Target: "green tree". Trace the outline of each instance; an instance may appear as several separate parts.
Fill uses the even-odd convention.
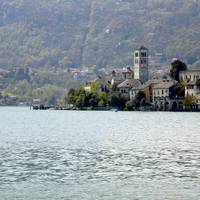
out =
[[[179,81],[179,75],[180,71],[184,71],[187,70],[187,65],[183,62],[179,60],[176,60],[172,62],[171,65],[170,76],[174,79],[178,81]]]
[[[185,84],[182,82],[181,82],[177,84],[175,88],[175,94],[179,97],[184,97],[185,95]]]
[[[115,95],[111,95],[110,100],[110,104],[113,108],[114,107],[118,108],[122,110],[125,108],[126,101],[127,100],[123,98],[123,97]]]
[[[99,81],[94,81],[93,83],[92,81],[91,88],[91,92],[95,94],[96,95],[98,95],[100,89],[100,85]]]
[[[132,111],[134,106],[134,105],[133,101],[130,101],[126,102],[126,108],[128,111]]]
[[[133,104],[135,108],[138,108],[142,106],[145,106],[146,100],[145,102],[146,97],[144,92],[140,91],[136,94],[134,101],[133,99]]]
[[[104,92],[102,93],[100,93],[99,96],[99,103],[100,107],[105,107],[107,105],[108,101],[108,94]]]
[[[196,106],[197,102],[197,98],[195,96],[189,95],[184,98],[184,102],[183,103],[186,109],[192,109],[193,106]]]

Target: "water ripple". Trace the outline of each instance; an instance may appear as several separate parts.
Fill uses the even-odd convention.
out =
[[[124,150],[120,152],[115,150],[114,151],[104,150],[99,151],[83,149],[78,148],[78,149],[52,148],[47,147],[39,149],[35,148],[28,148],[24,150],[18,149],[0,149],[0,184],[16,182],[20,182],[34,180],[40,180],[41,182],[52,181],[61,181],[66,183],[69,181],[79,181],[84,182],[100,180],[101,181],[113,181],[127,179],[134,177],[160,179],[172,177],[194,179],[200,177],[200,153],[199,149],[186,150],[176,149],[162,149],[158,152],[152,151],[133,151],[130,149]]]

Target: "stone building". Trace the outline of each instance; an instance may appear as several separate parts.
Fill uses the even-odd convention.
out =
[[[125,80],[130,79],[128,80],[133,79],[134,79],[134,74],[133,70],[129,67],[125,68],[124,68],[122,72],[122,78]]]
[[[199,96],[200,94],[200,79],[196,80],[190,81],[185,84],[185,96],[191,95],[192,96]]]
[[[134,52],[134,72],[131,68],[127,68],[123,70],[122,75],[124,82],[120,83],[117,88],[118,88],[120,93],[128,100],[133,99],[134,94],[134,90],[131,89],[134,88],[142,87],[142,83],[143,84],[148,81],[149,77],[148,68],[149,68],[148,59],[148,50],[146,47],[142,46],[139,49]]]
[[[142,83],[138,80],[130,79],[128,79],[122,82],[122,83],[117,86],[121,95],[125,98],[125,99],[130,100],[130,90],[134,87],[139,87],[141,84]]]
[[[156,110],[166,110],[164,111],[172,110],[174,111],[179,110],[183,110],[183,100],[177,97],[177,95],[175,89],[177,82],[174,80],[167,79],[163,79],[163,82],[160,83],[155,85],[153,89],[153,103]]]
[[[111,76],[107,76],[103,77],[102,76],[98,76],[97,78],[91,81],[85,83],[84,90],[88,92],[91,92],[92,88],[92,84],[96,82],[100,83],[99,84],[99,92],[110,92],[111,90],[111,82],[112,78]]]
[[[185,84],[185,96],[191,95],[192,96],[196,96],[200,94],[200,70],[185,70],[187,71],[182,71],[179,73],[179,77],[181,81]]]
[[[153,101],[153,87],[157,84],[161,83],[164,80],[162,79],[154,79],[147,81],[145,84],[141,85],[138,86],[140,87],[133,87],[130,91],[130,100],[133,101],[138,93],[141,91],[145,93],[146,99],[147,102],[152,103]]]
[[[190,81],[194,81],[200,79],[200,70],[188,70],[184,71],[180,71],[179,75],[179,79],[182,81],[186,82]]]
[[[134,78],[134,74],[133,70],[129,67],[128,68],[124,68],[122,72],[122,77],[123,81],[122,82],[118,84],[117,89],[117,90],[125,99],[130,100],[130,91],[132,87],[141,85],[141,82],[139,80],[135,80]]]
[[[139,49],[134,52],[134,79],[140,80],[142,83],[146,83],[144,82],[148,81],[149,77],[149,68],[148,55],[149,57],[148,53],[148,49],[146,47],[142,46]]]
[[[181,81],[185,84],[185,96],[195,96],[197,100],[197,108],[200,109],[200,70],[185,70],[187,71],[182,71],[179,73],[179,77]]]

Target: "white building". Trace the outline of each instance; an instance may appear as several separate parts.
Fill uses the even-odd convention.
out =
[[[199,96],[200,94],[200,79],[196,80],[195,80],[187,82],[185,86],[185,96],[190,96],[188,95],[195,96]]]
[[[189,81],[194,81],[200,79],[200,70],[188,70],[184,71],[180,71],[179,75],[179,79],[182,81],[188,82]]]
[[[175,90],[175,86],[177,85],[177,81],[168,79],[163,79],[163,80],[161,83],[157,84],[153,87],[153,103],[156,109],[161,110],[182,110],[183,108],[183,104],[182,99],[178,98]]]
[[[130,100],[130,90],[134,87],[139,87],[141,84],[142,83],[138,80],[130,79],[128,79],[124,81],[120,84],[118,86],[119,91],[124,98],[128,100]]]
[[[170,88],[176,84],[177,82],[173,80],[167,79],[163,79],[163,81],[158,84],[155,85],[153,89],[153,100],[155,101],[156,98],[163,98],[170,97]]]
[[[184,82],[185,84],[185,96],[195,96],[197,99],[197,105],[200,110],[200,70],[187,70],[185,71],[181,71],[179,74],[179,76],[180,80]]]

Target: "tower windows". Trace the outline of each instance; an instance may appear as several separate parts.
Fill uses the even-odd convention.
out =
[[[141,52],[141,56],[143,57],[147,57],[147,53],[145,52]]]
[[[146,48],[142,47],[140,48],[134,52],[134,58],[135,56],[134,65],[135,65],[134,68],[135,69],[134,72],[134,77],[135,79],[139,79],[142,83],[146,83],[144,82],[148,81],[148,50]]]

